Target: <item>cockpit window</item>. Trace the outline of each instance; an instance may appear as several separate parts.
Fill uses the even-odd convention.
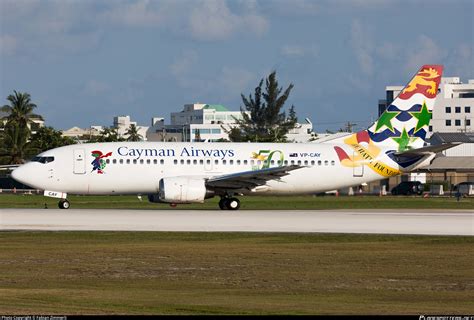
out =
[[[45,164],[49,163],[54,161],[54,157],[50,156],[36,156],[30,161],[35,162],[39,162]]]

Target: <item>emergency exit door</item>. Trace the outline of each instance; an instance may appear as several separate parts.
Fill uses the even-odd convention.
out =
[[[74,159],[73,166],[74,174],[85,174],[86,172],[85,153],[84,149],[75,149],[74,152]]]

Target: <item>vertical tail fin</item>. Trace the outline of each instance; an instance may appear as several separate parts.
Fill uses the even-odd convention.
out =
[[[392,103],[380,117],[367,131],[370,138],[376,145],[393,146],[394,150],[401,151],[423,147],[437,93],[443,70],[443,66],[439,65],[424,65],[404,88]]]

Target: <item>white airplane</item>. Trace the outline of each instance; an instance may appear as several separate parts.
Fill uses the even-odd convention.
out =
[[[122,195],[127,194],[148,195],[149,201],[169,203],[173,205],[180,203],[202,203],[205,199],[217,196],[222,197],[218,204],[221,209],[238,210],[241,202],[235,196],[258,194],[278,195],[307,194],[327,191],[379,180],[421,168],[430,164],[436,154],[453,145],[425,146],[425,138],[443,69],[441,65],[424,65],[394,101],[373,125],[367,129],[327,143],[296,144],[292,143],[182,143],[160,142],[125,142],[78,144],[53,149],[42,153],[12,172],[12,177],[19,182],[44,191],[44,196],[60,198],[59,207],[65,209],[70,207],[66,194],[101,195]]]

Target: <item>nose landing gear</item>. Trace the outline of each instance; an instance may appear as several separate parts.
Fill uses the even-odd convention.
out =
[[[240,207],[240,200],[236,198],[230,197],[232,198],[224,197],[219,201],[219,206],[221,210],[238,210]]]
[[[61,199],[58,204],[58,207],[61,209],[69,209],[70,205],[70,202],[66,199]]]

